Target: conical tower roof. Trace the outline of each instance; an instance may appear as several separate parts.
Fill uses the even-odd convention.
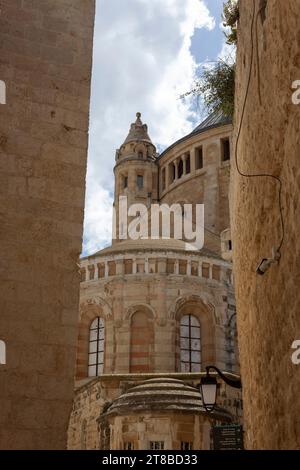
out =
[[[124,143],[125,144],[132,141],[142,141],[147,142],[152,144],[152,142],[148,134],[148,130],[147,125],[142,123],[141,118],[141,113],[137,112],[136,115],[136,119],[135,123],[132,123],[130,129],[129,133]]]

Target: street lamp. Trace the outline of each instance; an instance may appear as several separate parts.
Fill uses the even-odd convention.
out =
[[[226,384],[232,387],[240,389],[242,388],[241,380],[237,379],[230,379],[220,371],[217,367],[213,366],[206,366],[206,376],[202,377],[199,385],[202,401],[204,407],[207,412],[212,412],[216,406],[217,384],[217,379],[209,374],[209,371],[212,369],[216,371]]]

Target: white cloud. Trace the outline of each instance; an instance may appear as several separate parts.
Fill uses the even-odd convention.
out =
[[[191,89],[195,76],[196,63],[190,52],[191,39],[196,28],[204,27],[210,30],[215,27],[215,22],[202,0],[112,0],[108,1],[97,0],[96,22],[95,29],[90,138],[85,218],[84,253],[89,254],[110,242],[114,178],[113,171],[115,151],[123,142],[138,110],[142,113],[142,120],[148,124],[150,136],[156,145],[166,146],[192,130],[194,116],[189,100],[182,101],[178,99],[179,95]]]

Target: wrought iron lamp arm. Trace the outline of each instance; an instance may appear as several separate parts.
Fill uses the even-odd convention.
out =
[[[235,388],[240,389],[242,388],[242,384],[240,379],[230,379],[223,374],[216,366],[207,366],[206,368],[207,376],[209,376],[209,373],[210,369],[214,369],[223,380],[226,384],[230,386]]]

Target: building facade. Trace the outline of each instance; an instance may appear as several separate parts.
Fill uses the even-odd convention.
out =
[[[116,154],[115,177],[115,201],[116,221],[115,238],[111,246],[81,260],[81,287],[75,399],[69,427],[69,449],[210,449],[211,426],[217,423],[239,422],[241,417],[241,398],[239,392],[220,383],[218,405],[213,413],[209,414],[204,409],[197,384],[206,366],[213,365],[232,374],[239,374],[235,326],[235,306],[232,274],[228,198],[232,124],[221,115],[211,115],[190,134],[176,142],[159,156],[149,136],[147,126],[141,122],[141,114],[137,113],[136,122],[131,125],[128,136]],[[177,226],[175,217],[170,220],[170,238],[164,238],[162,225],[158,238],[151,237],[152,218],[149,210],[142,215],[143,207],[150,208],[154,203],[160,206],[178,204],[182,211],[184,204],[204,204],[204,244],[201,249],[185,239],[174,239]],[[123,217],[122,206],[125,197],[129,208],[134,204],[140,209],[137,225],[132,212]],[[136,227],[144,225],[149,235],[135,240]],[[192,226],[197,222],[193,213]]]

